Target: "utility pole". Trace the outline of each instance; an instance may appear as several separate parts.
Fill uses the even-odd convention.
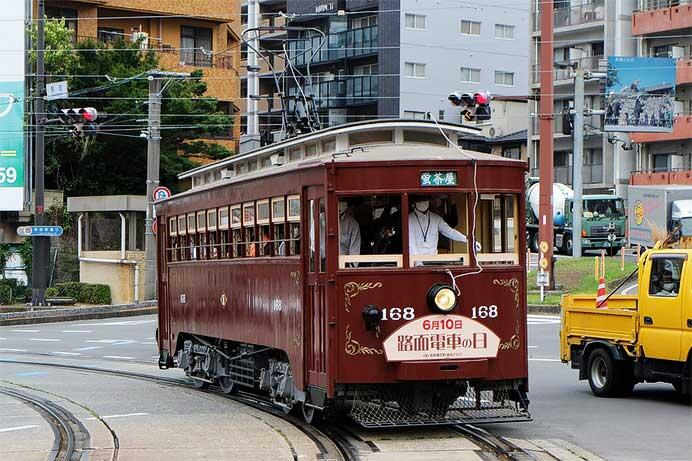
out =
[[[159,183],[161,130],[162,79],[181,78],[188,78],[190,73],[184,73],[157,71],[151,71],[148,75],[149,85],[147,147],[146,213],[145,224],[145,269],[144,294],[145,300],[152,300],[157,299],[156,287],[157,257],[156,237],[153,232],[152,226],[155,218],[153,192]]]
[[[583,182],[582,178],[583,158],[584,124],[584,69],[576,67],[575,72],[574,115],[573,132],[573,188],[574,192],[573,209],[573,246],[572,250],[573,257],[580,257],[582,254],[582,244],[581,237],[582,233],[583,201]]]
[[[45,164],[45,140],[44,136],[45,108],[44,96],[45,92],[45,0],[38,0],[37,50],[37,79],[35,105],[36,142],[35,163],[35,225],[47,225],[44,212]],[[32,306],[45,305],[45,291],[47,286],[49,267],[50,237],[32,237]]]
[[[539,239],[541,243],[539,264],[544,271],[552,272],[552,260],[554,240],[553,225],[553,210],[552,197],[554,177],[553,162],[554,143],[553,138],[554,103],[553,88],[554,51],[553,40],[554,6],[553,1],[541,1],[540,6],[540,21],[541,25],[540,44],[540,92],[539,113],[540,125],[539,129],[540,139],[540,150],[539,171],[540,179],[539,210]],[[550,284],[552,288],[553,277],[549,275]]]
[[[161,98],[161,81],[156,75],[149,75],[148,128],[146,198],[147,206],[145,224],[145,266],[144,301],[156,299],[156,268],[157,264],[156,251],[156,239],[152,227],[154,215],[153,190],[159,185],[160,152]]]

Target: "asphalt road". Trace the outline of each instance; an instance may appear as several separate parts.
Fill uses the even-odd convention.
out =
[[[639,384],[631,397],[616,399],[603,399],[592,396],[586,381],[577,381],[578,372],[559,362],[559,318],[554,316],[529,316],[530,389],[531,409],[534,422],[486,426],[502,436],[531,439],[564,439],[609,460],[692,460],[692,408],[680,400],[669,384]],[[0,357],[20,358],[26,354],[46,354],[66,360],[113,362],[129,367],[148,368],[152,373],[159,371],[154,366],[157,355],[155,339],[156,316],[5,327],[0,327]],[[19,369],[15,366],[0,364],[0,376],[28,380],[46,378],[39,370]],[[106,415],[113,412],[125,414],[141,412],[143,397],[137,397],[134,404],[120,408],[111,401],[104,410]],[[98,386],[106,386],[102,391],[110,394],[111,388],[119,396],[130,396],[126,386],[117,380],[100,379]],[[21,417],[16,425],[0,417],[0,436],[4,429],[29,425]],[[175,403],[168,401],[157,406],[176,409]],[[193,418],[191,411],[185,411],[179,420]],[[12,434],[21,440],[22,432],[20,428]],[[63,386],[68,386],[70,377],[65,374]],[[133,395],[148,395],[145,390],[138,390]],[[36,355],[27,355],[26,359],[36,359]],[[179,377],[179,371],[169,371],[174,374]],[[155,421],[142,419],[151,425]]]

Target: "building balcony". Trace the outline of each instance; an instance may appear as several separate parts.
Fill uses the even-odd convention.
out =
[[[647,143],[673,141],[689,140],[692,139],[692,116],[688,115],[679,115],[675,117],[672,132],[662,133],[632,133],[630,137],[631,141],[637,143]]]
[[[630,180],[630,185],[692,185],[692,170],[669,170],[667,171],[636,171],[631,173]]]
[[[604,59],[604,56],[591,56],[583,58],[555,62],[555,66],[553,72],[554,83],[558,85],[561,83],[572,83],[574,76],[574,68],[580,68],[585,70],[596,71],[599,69],[599,62]],[[536,84],[540,84],[540,63],[532,65],[533,77],[532,83]]]
[[[692,56],[687,56],[689,57],[678,59],[676,62],[676,85],[692,84]]]
[[[296,66],[303,66],[309,63],[313,65],[348,58],[352,58],[365,55],[370,55],[377,52],[378,41],[378,25],[363,28],[353,29],[333,34],[326,35],[326,41],[320,36],[291,41],[288,48],[289,57]]]
[[[327,81],[318,83],[304,89],[305,94],[313,97],[316,109],[321,110],[344,108],[356,105],[369,104],[377,101],[379,90],[378,86],[379,80],[377,76],[364,75],[343,79]],[[289,96],[300,96],[300,92],[294,87],[290,87],[288,91]],[[292,109],[289,106],[289,113]]]
[[[654,7],[637,11],[632,15],[632,34],[636,36],[639,35],[644,35],[683,29],[692,27],[692,3],[688,2],[684,2],[684,4],[675,4],[681,2],[668,0],[666,1],[654,2]]]
[[[281,73],[285,68],[285,60],[280,58],[273,59],[270,55],[268,64],[266,60],[259,58],[258,61],[258,66],[260,67],[259,74],[260,76],[264,75],[268,75],[272,73],[272,68],[277,73]],[[247,78],[247,61],[241,61],[240,77]],[[272,67],[270,69],[269,63],[271,63]]]
[[[273,15],[263,19],[259,23],[259,27],[266,28],[281,28],[286,26],[286,17]],[[279,29],[273,31],[269,30],[265,30],[261,32],[260,40],[277,40],[283,38],[287,33],[287,31]]]
[[[556,8],[554,11],[554,26],[556,33],[561,28],[576,26],[587,25],[591,26],[604,21],[606,13],[605,4],[605,0],[597,0],[587,4],[587,3],[569,8]],[[540,31],[540,13],[534,13],[535,17],[534,26],[534,31]]]

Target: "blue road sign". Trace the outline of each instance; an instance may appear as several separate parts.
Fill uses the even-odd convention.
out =
[[[153,197],[154,201],[163,200],[167,199],[171,196],[171,192],[167,187],[161,186],[159,186],[154,189],[153,193]]]
[[[63,234],[63,228],[60,226],[22,226],[17,228],[17,234],[20,236],[58,237]]]

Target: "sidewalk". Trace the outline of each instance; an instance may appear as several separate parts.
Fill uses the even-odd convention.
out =
[[[105,305],[97,306],[58,308],[42,308],[35,310],[29,310],[18,312],[0,313],[0,326],[11,325],[46,323],[120,317],[154,314],[158,312],[157,301],[147,301],[144,302],[116,305]]]

